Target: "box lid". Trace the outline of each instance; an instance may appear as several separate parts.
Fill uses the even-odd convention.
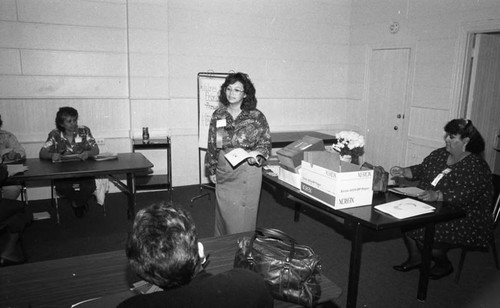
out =
[[[302,161],[304,157],[303,155],[304,151],[324,151],[325,147],[322,139],[317,138],[309,136],[304,136],[304,137],[296,141],[277,151],[277,154],[281,165],[292,169],[296,168],[301,165],[301,161]]]

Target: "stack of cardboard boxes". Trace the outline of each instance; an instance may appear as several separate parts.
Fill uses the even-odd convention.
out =
[[[279,179],[299,189],[304,193],[322,202],[335,209],[340,209],[371,204],[373,195],[372,187],[373,181],[373,170],[342,161],[338,153],[326,151],[322,140],[308,136],[305,137],[285,147],[277,152],[280,168],[278,176]]]
[[[305,151],[325,151],[323,140],[313,137],[305,136],[301,139],[296,141],[277,151],[280,167],[278,177],[281,180],[299,189],[301,185],[300,182],[301,166]]]

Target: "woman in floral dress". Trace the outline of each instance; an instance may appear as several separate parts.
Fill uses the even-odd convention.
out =
[[[250,158],[233,168],[225,158],[225,154],[236,148],[241,148],[247,151],[258,151],[265,160],[269,157],[271,150],[271,137],[268,123],[263,113],[256,108],[257,102],[254,85],[245,73],[236,73],[228,75],[220,90],[219,99],[222,106],[214,111],[211,119],[205,164],[211,182],[216,184],[216,194],[217,202],[215,220],[215,236],[255,230],[262,180],[261,160]]]
[[[493,193],[492,176],[488,165],[481,156],[485,146],[484,140],[470,120],[454,119],[444,126],[446,147],[437,149],[427,156],[421,164],[405,168],[397,167],[390,168],[392,175],[420,181],[418,186],[426,191],[418,198],[424,201],[444,201],[465,211],[466,217],[437,224],[436,223],[435,242],[432,253],[434,264],[429,273],[430,279],[439,279],[452,273],[453,267],[447,256],[447,252],[452,246],[462,245],[486,248],[492,234],[493,222],[490,216]],[[405,272],[419,267],[421,262],[421,255],[420,251],[424,235],[423,229],[408,231],[404,236],[404,240],[409,252],[408,260],[399,265],[393,267],[396,270]]]

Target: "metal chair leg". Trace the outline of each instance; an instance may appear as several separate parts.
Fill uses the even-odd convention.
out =
[[[55,190],[55,187],[53,182],[51,180],[51,201],[52,205],[55,209],[56,213],[56,218],[57,224],[60,224],[60,220],[59,205],[57,193]]]
[[[467,251],[468,250],[464,247],[461,248],[461,253],[457,269],[454,280],[455,280],[455,283],[458,283],[461,273],[465,259]]]
[[[499,270],[500,268],[498,259],[498,255],[496,245],[494,237],[490,242],[490,248],[492,252],[494,260],[495,265],[497,270]]]

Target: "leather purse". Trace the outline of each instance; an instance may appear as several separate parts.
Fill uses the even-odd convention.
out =
[[[308,307],[314,307],[321,296],[321,265],[319,256],[308,246],[297,244],[295,240],[282,231],[275,229],[257,228],[253,237],[243,237],[238,240],[238,248],[235,255],[234,268],[247,268],[261,275],[264,279],[274,298]]]
[[[375,166],[367,162],[366,162],[361,166],[364,167],[374,170],[373,175],[373,181],[372,190],[375,192],[386,192],[389,178],[389,173],[381,166]]]

